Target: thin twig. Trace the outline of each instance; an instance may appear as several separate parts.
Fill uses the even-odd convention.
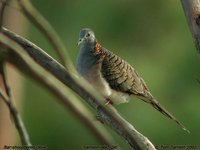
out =
[[[20,8],[9,3],[10,1],[10,0],[0,0],[0,4],[4,3],[5,7],[8,7],[18,11],[19,12],[23,13],[22,12]],[[7,2],[5,3],[4,1],[5,1]],[[4,7],[4,9],[5,9],[5,8]],[[1,18],[2,18],[2,17],[1,16]]]
[[[0,96],[6,104],[9,109],[11,114],[14,121],[15,126],[18,131],[19,135],[23,145],[31,146],[31,144],[30,139],[28,133],[20,116],[12,99],[10,90],[8,85],[7,82],[4,69],[4,64],[3,60],[0,60],[0,74],[2,75],[3,83],[7,96],[5,95],[1,89],[0,90]],[[3,0],[1,5],[0,14],[0,31],[2,30],[3,20],[4,12],[6,5],[7,4],[8,4],[10,0]]]
[[[23,48],[21,52],[18,52],[18,56],[17,57],[16,55],[14,60],[12,55],[9,55],[10,59],[12,59],[14,65],[19,68],[24,66],[24,60],[20,65],[19,63],[19,59],[17,62],[16,58],[20,57],[26,54],[27,52],[32,59],[29,58],[26,62],[28,63],[31,60],[33,60],[39,64],[41,66],[50,72],[55,76],[63,83],[69,87],[75,92],[79,94],[83,99],[97,111],[98,111],[100,117],[102,121],[115,131],[118,134],[128,142],[132,149],[155,149],[152,143],[144,136],[140,133],[128,122],[120,116],[120,115],[115,108],[109,105],[105,106],[105,105],[101,103],[103,99],[103,97],[101,96],[93,89],[91,87],[85,80],[79,80],[81,79],[77,75],[70,72],[70,70],[65,70],[64,67],[57,62],[43,51],[43,50],[32,43],[21,37],[5,29],[3,29],[3,34],[5,35],[19,44]],[[6,37],[2,35],[1,37],[0,35],[0,42],[4,43],[6,42],[2,40]],[[14,46],[12,49],[12,53],[16,53],[16,50]],[[7,45],[8,47],[12,47],[15,43]],[[22,71],[26,70],[28,68],[23,68]],[[35,67],[31,66],[29,66],[33,69]],[[31,65],[35,62],[32,61]]]
[[[74,69],[69,57],[69,56],[65,47],[58,35],[54,29],[50,24],[33,6],[29,0],[18,0],[19,5],[20,5],[22,10],[29,20],[38,27],[38,28],[46,37],[49,41],[49,42],[53,47],[56,51],[61,61],[61,65],[62,63],[64,65],[66,69],[71,69],[69,70],[74,71]]]
[[[11,100],[11,96],[9,88],[7,84],[4,71],[2,62],[1,64],[0,69],[4,84],[6,90],[7,96],[5,95],[1,88],[0,91],[0,96],[6,104],[9,109],[11,114],[14,121],[15,126],[18,131],[21,140],[23,145],[31,146],[30,138],[29,137],[28,133],[20,116],[12,99]]]
[[[199,53],[200,53],[200,1],[198,0],[181,0],[184,12],[190,29],[191,33],[192,33],[196,48]]]
[[[0,6],[0,31],[2,29],[3,23],[3,17],[5,8],[7,4],[10,0],[2,0]]]

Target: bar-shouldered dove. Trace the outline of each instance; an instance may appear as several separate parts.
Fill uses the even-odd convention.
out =
[[[157,110],[167,117],[173,120],[185,130],[188,132],[190,132],[172,115],[153,97],[144,81],[139,75],[133,67],[121,58],[116,55],[112,52],[101,46],[98,42],[93,31],[89,28],[85,28],[80,31],[78,45],[80,45],[80,49],[77,61],[77,70],[82,77],[83,77],[99,92],[112,104],[118,104],[128,102],[127,98],[131,95],[134,95],[145,102],[150,104]]]

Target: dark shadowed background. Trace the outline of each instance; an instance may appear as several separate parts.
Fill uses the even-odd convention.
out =
[[[200,77],[200,60],[194,45],[192,37],[187,24],[181,4],[180,0],[172,0],[164,1],[156,0],[152,1],[144,0],[126,0],[122,1],[116,0],[87,0],[83,1],[73,0],[35,0],[32,1],[35,6],[45,17],[52,25],[61,37],[69,51],[72,60],[75,64],[79,48],[76,46],[79,32],[81,28],[88,27],[94,30],[99,42],[104,46],[129,62],[139,73],[144,78],[152,93],[158,100],[162,104],[184,124],[192,132],[188,134],[184,131],[172,121],[163,116],[150,106],[134,97],[131,97],[129,104],[124,104],[116,106],[117,110],[141,132],[151,140],[156,145],[198,145],[200,136],[199,128],[200,124],[200,84],[195,80]],[[83,145],[97,145],[99,144],[89,130],[83,126],[79,120],[56,101],[52,94],[30,79],[25,77],[24,93],[22,104],[23,119],[30,135],[33,144],[42,145],[47,145],[48,149],[58,149],[62,150],[69,149],[83,149]],[[31,23],[27,23],[27,38],[45,50],[56,59],[57,57],[55,51],[49,46],[47,41],[43,36]],[[114,137],[120,147],[124,149],[129,149],[126,143],[112,131],[107,129]],[[20,13],[15,9],[16,13]]]

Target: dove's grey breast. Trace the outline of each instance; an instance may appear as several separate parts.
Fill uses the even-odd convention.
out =
[[[80,74],[83,77],[93,86],[99,91],[97,92],[102,92],[100,93],[104,95],[102,96],[109,97],[111,94],[111,89],[106,81],[102,76],[101,69],[102,63],[98,61],[100,60],[99,55],[95,55],[94,51],[95,45],[94,43],[92,43],[85,45],[86,44],[81,45],[81,46],[77,61],[77,70]]]
[[[94,44],[86,44],[88,45],[84,44],[86,45],[81,45],[81,46],[77,60],[77,70],[80,74],[84,76],[84,75],[88,74],[93,66],[96,66],[98,64],[98,60],[96,56],[95,58],[94,55],[91,49],[94,47]]]

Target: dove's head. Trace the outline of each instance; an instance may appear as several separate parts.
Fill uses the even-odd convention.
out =
[[[94,33],[91,29],[87,28],[83,28],[80,32],[79,36],[78,45],[83,44],[91,44],[96,42],[95,34]]]

